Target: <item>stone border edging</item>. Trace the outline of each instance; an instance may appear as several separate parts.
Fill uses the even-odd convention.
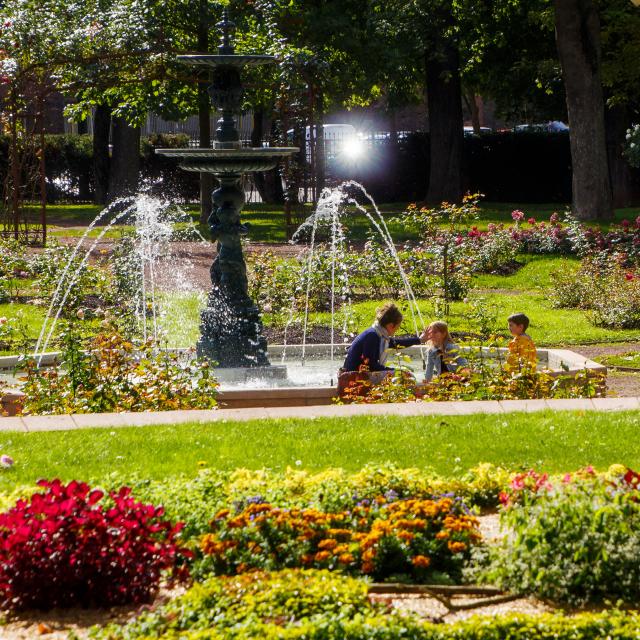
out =
[[[491,414],[501,414],[515,412],[534,412],[547,410],[562,411],[623,411],[640,410],[640,397],[621,397],[617,398],[526,400],[423,402],[365,405],[361,404],[206,410],[189,410],[158,412],[84,414],[49,416],[32,416],[0,418],[0,432],[34,432],[61,431],[90,428],[113,428],[179,424],[189,422],[217,422],[288,418],[311,419],[322,417],[334,418],[364,415],[372,416],[387,415],[414,416]]]

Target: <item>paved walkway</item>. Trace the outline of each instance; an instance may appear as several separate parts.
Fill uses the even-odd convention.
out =
[[[491,414],[501,414],[509,412],[532,412],[549,410],[586,411],[621,411],[640,410],[640,396],[619,398],[487,401],[431,402],[419,402],[399,404],[359,405],[338,405],[291,407],[203,410],[135,413],[79,414],[71,415],[0,418],[0,431],[29,432],[56,431],[89,428],[108,428],[176,424],[191,422],[217,422],[285,418],[312,419],[322,417],[346,417],[364,415],[376,416],[383,415],[417,416]]]

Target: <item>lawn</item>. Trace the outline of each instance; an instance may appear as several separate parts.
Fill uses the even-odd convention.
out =
[[[604,413],[592,412],[546,412],[530,414],[414,417],[391,416],[320,419],[257,420],[250,422],[225,422],[132,428],[85,430],[43,433],[0,433],[0,453],[11,455],[17,462],[10,471],[0,471],[0,489],[7,491],[20,484],[31,484],[40,478],[84,479],[100,481],[114,472],[156,479],[176,477],[182,474],[193,475],[205,465],[213,469],[230,470],[238,467],[283,470],[288,466],[319,470],[332,466],[355,472],[367,464],[392,462],[402,467],[430,467],[444,476],[456,476],[481,462],[487,462],[513,469],[539,468],[555,474],[574,470],[590,464],[601,470],[617,462],[635,468],[640,468],[640,440],[637,435],[640,419],[637,412]]]
[[[247,203],[241,218],[250,225],[250,239],[257,242],[278,243],[287,241],[282,206],[257,203]],[[485,229],[491,223],[512,223],[511,212],[516,209],[524,211],[527,217],[532,216],[539,221],[548,220],[552,213],[565,211],[568,205],[560,203],[529,204],[525,203],[497,203],[483,202],[480,206],[481,212],[477,224],[478,228]],[[55,227],[78,227],[87,226],[103,208],[98,205],[51,205],[47,208],[49,224]],[[347,216],[345,221],[349,231],[349,237],[354,241],[364,241],[371,227],[365,216],[358,214],[354,211]],[[416,238],[414,233],[406,231],[401,225],[391,222],[388,227],[397,243]],[[388,221],[404,210],[406,203],[383,203],[378,206]],[[640,213],[640,209],[634,207],[616,210],[616,222],[625,219],[634,220]],[[53,237],[78,237],[84,233],[82,229],[68,229],[59,228],[50,230]],[[108,238],[117,238],[124,232],[133,230],[129,225],[118,225],[104,234]],[[183,208],[190,213],[196,222],[199,216],[199,205],[188,205]],[[91,232],[90,237],[96,237],[101,231],[97,228]],[[610,225],[607,223],[599,225],[606,230]],[[206,232],[206,227],[202,226],[201,231]],[[309,213],[313,212],[310,204]]]

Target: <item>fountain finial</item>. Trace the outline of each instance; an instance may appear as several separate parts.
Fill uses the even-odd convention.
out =
[[[235,51],[232,43],[231,42],[231,34],[236,26],[234,22],[229,19],[228,9],[226,7],[223,11],[222,20],[215,25],[222,33],[222,38],[220,46],[218,48],[219,55],[234,55]]]

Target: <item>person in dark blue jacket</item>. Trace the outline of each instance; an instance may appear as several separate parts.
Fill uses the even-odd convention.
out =
[[[428,339],[426,329],[419,337],[393,338],[402,323],[403,316],[399,308],[394,303],[387,303],[377,309],[375,322],[372,326],[357,336],[353,341],[348,351],[342,370],[346,372],[359,371],[363,364],[370,372],[381,371],[394,371],[386,365],[388,350],[398,347],[406,347],[416,345],[424,342]]]

